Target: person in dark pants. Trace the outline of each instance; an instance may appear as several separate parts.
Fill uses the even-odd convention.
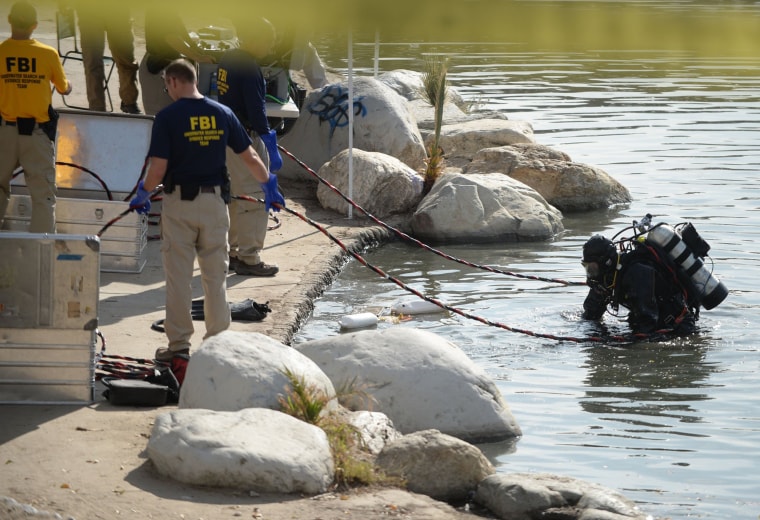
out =
[[[637,243],[631,251],[619,252],[611,240],[596,234],[583,245],[583,262],[590,290],[583,304],[583,319],[600,320],[610,304],[615,310],[621,305],[628,309],[628,323],[634,333],[650,334],[659,331],[665,331],[681,335],[688,335],[696,331],[694,310],[690,307],[686,293],[679,282],[673,265],[669,263],[664,252],[655,250],[654,246],[645,242]]]
[[[193,334],[191,281],[196,257],[200,268],[204,297],[205,339],[227,329],[232,321],[226,295],[226,279],[228,268],[228,239],[229,219],[226,205],[229,200],[229,181],[226,169],[226,147],[230,147],[246,165],[251,176],[261,183],[268,210],[276,203],[284,207],[285,203],[277,188],[277,177],[270,173],[252,146],[248,134],[230,109],[200,94],[197,88],[195,67],[184,58],[171,62],[165,69],[165,87],[174,102],[155,116],[149,148],[149,165],[145,181],[140,182],[137,195],[129,205],[146,214],[150,207],[150,193],[161,183],[164,187],[161,220],[162,259],[166,280],[166,308],[165,329],[169,345],[156,351],[156,360],[169,361],[177,355],[188,355]]]
[[[121,101],[120,108],[122,112],[132,114],[141,114],[137,103],[139,94],[137,83],[138,66],[134,54],[134,38],[129,7],[127,2],[94,0],[73,0],[78,17],[89,110],[106,111],[104,57],[106,37],[111,54],[116,66],[119,79],[119,96]]]
[[[277,148],[275,131],[269,128],[266,112],[266,81],[257,61],[271,53],[275,39],[275,30],[267,20],[255,17],[238,24],[237,32],[239,47],[227,51],[220,60],[217,79],[220,101],[233,111],[249,133],[255,149],[271,172],[276,172],[283,163]],[[238,275],[255,276],[273,276],[279,271],[278,266],[264,262],[260,255],[264,245],[268,222],[268,213],[262,205],[240,200],[233,200],[230,205],[230,266]],[[232,150],[228,149],[227,158],[233,195],[245,195],[255,198],[261,198],[261,189],[248,173],[244,164]]]
[[[55,165],[55,136],[57,115],[52,108],[51,82],[59,93],[67,95],[73,88],[66,77],[56,49],[38,42],[31,37],[37,26],[37,11],[28,1],[20,1],[12,5],[8,19],[11,26],[11,37],[0,44],[0,225],[3,221],[10,199],[10,182],[15,168],[21,164],[32,203],[32,212],[29,232],[52,233],[56,232],[55,209],[57,192]]]
[[[139,66],[139,78],[141,89],[143,107],[146,114],[153,115],[173,102],[164,88],[162,71],[173,60],[183,57],[198,63],[214,63],[214,58],[203,51],[190,36],[174,4],[167,2],[155,2],[146,8],[145,17],[145,42],[146,52]]]

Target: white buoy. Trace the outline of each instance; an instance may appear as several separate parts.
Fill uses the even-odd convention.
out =
[[[342,316],[338,322],[341,328],[346,329],[364,328],[367,327],[376,326],[378,322],[378,318],[375,314],[368,312]]]
[[[418,314],[427,314],[444,312],[445,309],[427,300],[417,299],[418,300],[403,301],[394,303],[391,307],[391,312],[395,314],[413,315]]]

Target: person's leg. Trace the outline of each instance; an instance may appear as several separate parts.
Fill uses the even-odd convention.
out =
[[[103,60],[105,41],[105,25],[100,10],[89,8],[81,8],[77,10],[79,22],[80,41],[83,58],[88,105],[90,110],[106,111],[105,95],[105,76]]]
[[[231,247],[236,247],[234,272],[242,275],[271,276],[278,272],[277,266],[264,263],[260,254],[264,246],[268,223],[268,213],[264,205],[256,202],[236,200],[235,204],[230,207],[230,217],[234,222],[231,226],[230,241]],[[260,183],[255,180],[241,159],[236,154],[228,154],[228,168],[231,178],[231,189],[232,195],[245,195],[258,199],[264,198]],[[262,140],[257,136],[253,136],[253,147],[267,166],[269,164],[268,153]]]
[[[311,88],[316,89],[321,88],[328,84],[324,65],[315,47],[302,34],[298,37],[294,39],[290,57],[289,66],[290,70],[302,70],[307,79]]]
[[[198,231],[187,217],[197,211],[192,206],[192,202],[180,200],[179,188],[172,193],[163,195],[161,221],[161,248],[166,284],[166,315],[164,324],[167,337],[169,350],[175,352],[191,348],[191,338],[194,331],[191,314],[192,298],[191,284],[195,257],[195,247]]]
[[[41,129],[35,128],[31,136],[19,136],[19,162],[24,170],[24,175],[32,204],[32,213],[29,231],[35,233],[56,233],[55,210],[57,190],[56,181],[54,144]]]
[[[148,71],[146,61],[147,56],[144,56],[139,65],[139,81],[143,107],[145,114],[154,115],[159,111],[173,102],[170,96],[164,90],[164,81],[160,73],[154,75]]]
[[[237,201],[235,214],[238,223],[237,236],[237,258],[249,265],[258,264],[262,262],[261,254],[266,236],[268,221],[268,214],[264,205],[257,202],[243,201]],[[259,185],[247,187],[244,193],[252,198],[264,200],[264,195]]]
[[[305,54],[303,71],[311,87],[315,89],[324,87],[328,84],[325,67],[314,46],[309,41],[303,50]]]
[[[226,163],[230,179],[231,196],[242,194],[242,184],[246,173],[247,169],[241,159],[228,147],[226,149]],[[228,211],[230,223],[228,235],[229,255],[230,261],[229,270],[234,270],[234,265],[237,261],[238,249],[237,226],[237,217],[238,205],[248,204],[248,202],[239,200],[232,198],[228,206]]]
[[[16,127],[0,126],[0,150],[3,150],[0,154],[0,226],[1,226],[5,216],[10,199],[10,183],[13,172],[18,164],[18,133]]]
[[[228,266],[228,260],[227,231],[229,227],[228,212],[217,187],[216,193],[200,193],[196,199],[199,234],[196,249],[204,294],[204,312],[206,328],[204,339],[217,334],[229,328],[231,321],[230,307],[227,300],[226,281]]]
[[[111,5],[108,10],[106,28],[109,47],[116,66],[119,78],[119,94],[123,112],[126,106],[137,108],[138,95],[137,80],[138,65],[135,60],[134,51],[134,37],[132,27],[132,21],[128,8],[124,5],[117,6]]]

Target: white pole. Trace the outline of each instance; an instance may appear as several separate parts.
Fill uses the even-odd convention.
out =
[[[353,84],[353,63],[352,40],[352,34],[349,30],[348,39],[348,127],[348,173],[349,177],[348,188],[348,198],[353,200],[353,136],[354,116],[353,103],[354,105]],[[350,203],[348,206],[348,218],[351,219],[353,215],[353,207]]]
[[[374,77],[377,78],[379,69],[379,30],[376,30],[375,36],[374,55]]]

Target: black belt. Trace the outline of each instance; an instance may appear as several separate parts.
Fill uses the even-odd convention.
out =
[[[198,186],[199,192],[204,193],[216,193],[215,188],[219,187],[216,185],[200,185],[202,186]],[[186,187],[188,186],[192,188],[193,187],[192,183],[191,185],[186,185]],[[182,185],[177,185],[178,187],[182,187]]]
[[[18,123],[14,122],[8,121],[1,118],[0,119],[0,124],[7,126],[16,127]]]

